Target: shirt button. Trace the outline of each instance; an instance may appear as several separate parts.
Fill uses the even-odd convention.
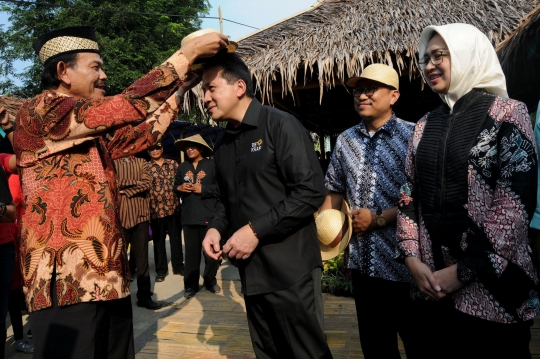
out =
[[[241,159],[237,158],[239,159],[236,159],[236,162],[239,163],[241,162]]]

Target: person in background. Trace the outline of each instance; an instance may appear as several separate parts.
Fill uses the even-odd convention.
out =
[[[212,155],[213,151],[199,134],[175,142],[175,146],[186,154],[187,160],[180,164],[176,172],[175,187],[182,199],[182,221],[184,233],[185,251],[184,297],[188,299],[194,296],[199,289],[200,265],[202,249],[202,242],[206,233],[208,224],[216,208],[218,193],[217,186],[215,182],[215,165],[213,159],[205,158]],[[203,283],[206,289],[213,293],[220,293],[221,289],[216,280],[216,275],[221,262],[204,255],[205,267],[203,275]]]
[[[492,44],[480,30],[467,23],[424,27],[419,43],[419,62],[424,78],[432,90],[440,96],[444,103],[418,121],[409,145],[406,166],[407,182],[402,186],[398,217],[399,258],[404,258],[416,285],[417,310],[411,313],[411,319],[418,323],[417,336],[422,339],[423,358],[531,358],[529,347],[531,321],[540,314],[540,303],[537,290],[539,280],[528,243],[528,228],[535,208],[538,158],[530,119],[525,104],[507,97],[505,77]]]
[[[157,274],[155,280],[157,282],[163,282],[168,274],[168,263],[166,249],[166,237],[168,232],[171,251],[171,262],[174,275],[184,275],[184,263],[182,243],[180,216],[179,213],[180,209],[179,200],[174,187],[174,180],[178,166],[177,162],[171,159],[167,159],[163,157],[163,148],[160,141],[147,150],[151,159],[149,164],[152,178],[152,184],[149,192],[151,223],[153,242],[155,266]]]
[[[535,211],[531,221],[530,227],[534,229],[536,233],[536,252],[537,256],[540,256],[540,166],[538,166],[538,179],[537,198]],[[537,107],[534,129],[534,133],[537,149],[540,148],[540,101]],[[536,259],[537,267],[540,263],[540,258],[538,257]],[[540,161],[540,152],[538,160]]]
[[[131,156],[114,160],[114,164],[117,174],[117,183],[120,195],[120,208],[119,212],[122,229],[126,243],[130,248],[130,260],[132,260],[137,271],[137,304],[138,306],[153,310],[161,308],[161,304],[152,300],[151,284],[149,272],[148,255],[148,233],[150,217],[148,192],[152,184],[152,179],[149,163],[143,159]]]
[[[361,346],[365,358],[400,358],[397,335],[401,336],[408,359],[413,359],[419,349],[414,326],[410,319],[412,304],[410,297],[411,276],[405,265],[394,260],[396,249],[396,217],[401,185],[405,182],[405,160],[408,142],[415,124],[398,119],[392,109],[399,97],[399,76],[393,68],[384,64],[370,64],[359,76],[348,79],[346,85],[353,89],[354,107],[361,119],[359,124],[345,131],[338,137],[332,158],[326,174],[325,183],[328,193],[321,209],[340,209],[344,200],[350,204],[354,233],[346,253],[346,264],[352,271],[353,294],[356,306]]]

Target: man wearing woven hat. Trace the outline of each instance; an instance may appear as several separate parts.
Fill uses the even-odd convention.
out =
[[[237,55],[224,55],[207,64],[203,76],[204,101],[214,121],[228,121],[227,131],[216,145],[214,155],[221,199],[203,242],[204,251],[212,258],[218,260],[224,252],[237,260],[240,274],[252,344],[257,358],[332,358],[324,333],[322,314],[321,271],[322,263],[313,215],[324,200],[323,174],[309,132],[291,115],[268,106],[264,106],[255,98],[249,69]],[[228,239],[221,249],[220,238]]]
[[[182,199],[182,221],[184,233],[185,251],[184,297],[188,299],[194,296],[199,289],[200,265],[202,249],[202,242],[206,233],[208,224],[216,208],[218,193],[215,181],[215,165],[213,159],[205,158],[212,155],[213,151],[201,135],[198,134],[187,138],[176,141],[175,146],[186,154],[188,159],[179,165],[176,173],[175,182],[176,189]],[[220,293],[221,289],[216,280],[216,275],[221,262],[204,255],[205,265],[203,276],[205,288],[213,293]]]
[[[397,118],[392,109],[399,97],[399,76],[392,67],[382,64],[373,64],[366,67],[360,76],[348,79],[346,85],[353,90],[354,106],[361,119],[359,124],[345,131],[338,137],[324,182],[329,193],[320,211],[331,208],[340,209],[345,199],[352,208],[354,234],[350,241],[346,256],[347,266],[352,270],[353,294],[355,299],[362,350],[366,358],[400,358],[396,333],[402,338],[408,358],[414,358],[416,347],[411,339],[414,335],[409,317],[411,303],[409,293],[411,277],[405,265],[394,260],[396,248],[396,220],[400,186],[405,182],[405,159],[408,142],[415,125]]]
[[[189,68],[199,57],[213,55],[228,44],[226,38],[217,34],[209,34],[190,41],[163,63],[135,82],[121,94],[104,98],[107,77],[102,69],[103,64],[93,27],[74,27],[54,31],[35,39],[34,48],[44,65],[42,80],[43,92],[22,104],[17,117],[13,143],[27,207],[21,222],[21,258],[25,293],[34,337],[34,357],[85,358],[134,358],[132,315],[129,274],[126,249],[118,218],[118,195],[113,160],[139,152],[152,145],[160,138],[177,115],[180,97],[195,81],[187,81]]]

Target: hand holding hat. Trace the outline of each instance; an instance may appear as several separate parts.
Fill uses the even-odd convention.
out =
[[[316,217],[315,220],[321,253],[322,260],[325,261],[332,259],[338,255],[348,246],[352,233],[352,219],[349,213],[350,211],[347,202],[343,200],[341,210],[329,209],[319,212]]]
[[[212,29],[203,29],[188,35],[182,41],[181,51],[188,59],[192,64],[199,58],[210,57],[215,55],[222,50],[227,48],[229,45],[229,41],[226,36]]]

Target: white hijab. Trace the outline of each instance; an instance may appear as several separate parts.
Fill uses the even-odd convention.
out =
[[[440,94],[441,99],[450,107],[451,113],[455,103],[474,88],[482,88],[491,93],[504,97],[508,97],[505,78],[494,48],[486,36],[474,26],[467,24],[456,23],[440,26],[427,26],[421,34],[419,46],[419,57],[424,58],[427,45],[434,32],[438,33],[444,40],[450,52],[451,64],[451,77],[449,90],[447,94]]]

